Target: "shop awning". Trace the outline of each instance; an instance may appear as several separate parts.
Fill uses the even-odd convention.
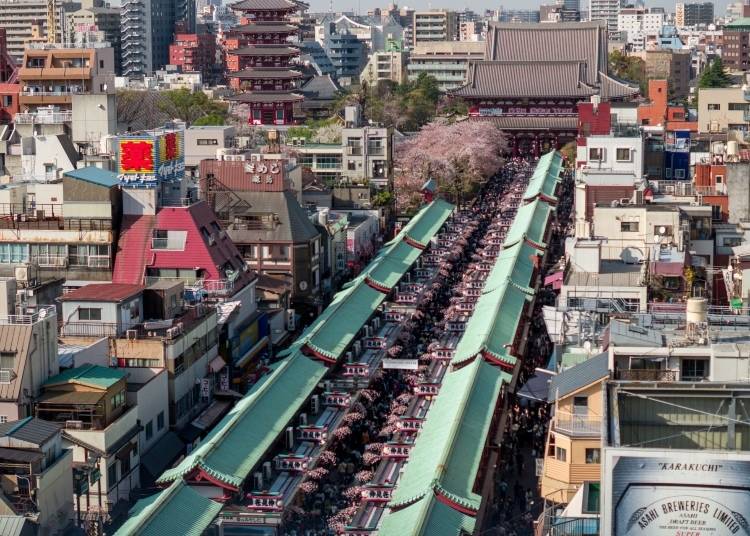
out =
[[[220,356],[216,356],[209,364],[209,368],[212,373],[215,373],[222,369],[226,364],[225,360]]]
[[[232,404],[228,401],[223,401],[215,400],[210,404],[208,408],[201,413],[201,415],[192,421],[193,426],[200,429],[205,430],[212,428],[215,423],[223,416]]]
[[[264,336],[251,348],[247,351],[245,355],[240,358],[235,364],[236,367],[241,368],[245,367],[261,350],[267,346],[269,340],[267,336]]]
[[[517,394],[520,397],[536,401],[542,401],[546,402],[548,398],[550,377],[551,378],[556,374],[548,369],[537,368],[535,372],[519,390]]]

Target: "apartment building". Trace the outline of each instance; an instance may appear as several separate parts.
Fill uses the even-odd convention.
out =
[[[690,95],[690,81],[692,77],[691,54],[690,50],[672,50],[664,49],[650,50],[632,53],[633,55],[642,59],[645,63],[646,79],[669,79],[669,99],[687,99]]]
[[[723,29],[722,59],[725,67],[731,71],[747,71],[750,66],[750,18],[745,16],[726,24]],[[749,6],[744,6],[743,9],[747,10]],[[747,16],[750,12],[742,14]]]
[[[93,42],[108,43],[114,51],[115,73],[121,74],[121,18],[120,9],[108,7],[91,5],[66,14],[65,37],[64,42],[73,45]]]
[[[750,104],[747,99],[747,95],[742,87],[731,87],[727,88],[698,88],[698,132],[703,133],[714,133],[725,132],[729,130],[747,130],[747,124],[750,119]]]
[[[32,37],[32,31],[35,23],[39,23],[44,41],[50,41],[47,37],[48,5],[47,0],[3,0],[0,4],[0,26],[6,30],[7,47],[10,54],[19,64],[22,58],[28,42]],[[61,42],[63,35],[63,27],[65,20],[62,16],[57,16],[57,25],[53,42]],[[58,13],[63,14],[63,0],[54,0],[54,6]]]
[[[381,52],[375,52],[370,55],[369,59],[360,76],[360,82],[374,86],[383,81],[389,81],[398,84],[404,83],[406,79],[406,54],[401,51],[385,51]]]
[[[593,21],[606,21],[608,32],[612,33],[617,31],[618,27],[618,18],[622,5],[621,0],[589,0],[588,9],[588,20]]]
[[[215,78],[218,66],[216,55],[217,51],[215,34],[207,33],[193,34],[177,33],[174,38],[174,42],[169,45],[169,64],[178,66],[182,72],[187,73],[196,72],[201,74],[203,83],[210,84]]]
[[[643,50],[646,41],[649,36],[655,38],[661,34],[665,19],[665,13],[661,10],[654,10],[643,8],[622,8],[618,14],[617,31],[626,33],[628,42],[634,50]]]
[[[714,23],[714,2],[678,2],[675,6],[675,24],[677,28],[693,27],[700,25],[709,25]]]
[[[63,447],[62,428],[59,424],[29,417],[18,420],[0,423],[0,477],[2,481],[0,492],[3,514],[11,514],[27,519],[34,530],[27,532],[43,536],[52,536],[65,533],[70,527],[73,517],[73,486],[72,451]],[[7,533],[23,536],[27,531]],[[8,529],[13,525],[7,522],[4,529]]]
[[[468,71],[470,62],[483,60],[485,56],[485,42],[457,41],[438,41],[419,44],[411,51],[407,71],[409,80],[416,80],[422,72],[435,78],[441,91],[446,91],[460,87],[466,84]]]
[[[114,49],[105,43],[90,43],[80,47],[72,47],[56,44],[41,44],[25,51],[18,75],[21,90],[19,102],[22,110],[33,111],[40,107],[53,105],[63,110],[72,110],[72,95],[89,94],[114,94],[115,89],[114,84],[115,62]]]
[[[412,23],[412,46],[439,41],[454,41],[458,39],[458,15],[455,11],[441,10],[430,10],[426,11],[414,11]]]

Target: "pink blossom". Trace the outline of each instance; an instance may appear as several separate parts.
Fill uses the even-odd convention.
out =
[[[376,391],[371,389],[362,389],[360,392],[360,396],[366,400],[371,403],[378,399],[380,395],[381,394]]]
[[[330,466],[335,464],[337,460],[335,453],[329,450],[325,450],[319,455],[318,460],[318,464],[321,465]]]
[[[371,443],[366,446],[365,449],[366,452],[375,452],[380,453],[384,447],[384,443],[377,442],[375,443]]]
[[[346,426],[342,426],[338,428],[333,432],[333,437],[338,440],[342,440],[346,438],[350,435],[351,435],[351,429]]]
[[[376,464],[380,461],[381,457],[378,455],[371,452],[365,452],[362,457],[362,463],[366,466],[371,466]]]
[[[315,492],[318,488],[318,484],[314,482],[310,481],[306,481],[301,484],[300,485],[300,490],[305,494],[310,494]]]
[[[357,482],[364,483],[368,482],[373,479],[374,473],[368,470],[363,470],[356,473],[354,477]]]
[[[353,486],[348,488],[342,493],[347,499],[352,500],[356,500],[361,498],[361,493],[364,487],[360,486]]]
[[[364,418],[364,414],[357,412],[353,411],[344,416],[343,420],[341,421],[347,425],[350,425],[363,419]]]
[[[324,478],[328,475],[329,471],[322,467],[317,467],[307,473],[309,478],[313,480],[320,480]]]

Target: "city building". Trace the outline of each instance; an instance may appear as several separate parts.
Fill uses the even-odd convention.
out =
[[[515,23],[540,23],[540,10],[520,9],[515,9],[507,10],[501,8],[498,18],[498,22]]]
[[[0,473],[3,483],[1,494],[3,514],[12,514],[29,521],[34,528],[28,534],[53,535],[64,534],[70,526],[74,516],[73,503],[73,482],[72,451],[63,448],[62,425],[31,417],[0,423]],[[23,525],[19,523],[3,525],[5,530]],[[10,531],[6,534],[25,536],[25,531],[18,533]]]
[[[609,76],[607,61],[607,33],[605,24],[601,21],[584,23],[529,24],[511,23],[490,23],[487,41],[487,57],[482,61],[474,61],[470,65],[467,84],[448,93],[464,100],[469,104],[469,115],[474,120],[493,122],[508,134],[513,154],[541,154],[576,138],[578,125],[577,104],[595,97],[601,102],[628,101],[638,94],[639,90]]]
[[[365,46],[365,50],[367,54],[386,50],[391,43],[403,43],[403,28],[393,17],[387,15],[381,18],[369,17],[356,17],[343,14],[332,19],[324,18],[322,22],[315,26],[315,40],[322,45],[332,33],[347,33],[356,36]]]
[[[750,116],[750,104],[747,100],[745,90],[741,87],[730,87],[726,88],[698,88],[698,132],[703,133],[717,133],[731,130],[746,131],[748,120]]]
[[[301,116],[300,104],[304,96],[294,91],[301,75],[293,66],[292,60],[299,55],[299,50],[291,39],[298,35],[299,28],[290,22],[290,17],[300,9],[300,4],[287,0],[260,1],[256,0],[246,0],[232,5],[232,9],[239,14],[243,24],[233,28],[225,38],[227,75],[244,92],[233,98],[236,103],[246,105],[250,111],[250,125],[280,125],[291,124]]]
[[[5,29],[8,52],[16,62],[20,63],[28,42],[32,38],[34,23],[38,22],[44,41],[49,42],[47,31],[48,11],[49,2],[45,0],[3,0],[0,4],[0,27]],[[63,35],[63,26],[65,22],[59,15],[56,19],[55,35],[52,42],[61,42]],[[54,6],[57,13],[62,13],[63,2],[59,0],[54,0]]]
[[[355,35],[345,29],[337,32],[330,33],[323,42],[323,47],[334,68],[335,74],[340,83],[344,83],[345,79],[355,82],[359,79],[360,74],[367,61],[367,52],[366,45]]]
[[[653,10],[642,8],[622,8],[618,15],[617,32],[626,32],[628,43],[634,51],[644,50],[647,42],[654,39],[661,34],[665,19],[665,15],[662,10]]]
[[[78,48],[55,44],[42,44],[26,49],[18,73],[18,77],[21,90],[19,101],[22,110],[34,112],[40,107],[56,106],[61,110],[71,110],[73,95],[114,94],[115,57],[113,48],[105,43],[90,43]]]
[[[283,279],[288,283],[291,289],[291,301],[294,308],[309,307],[317,303],[321,289],[320,273],[321,251],[321,237],[290,188],[286,175],[286,169],[284,160],[273,160],[254,157],[250,160],[204,160],[200,163],[201,195],[209,204],[226,230],[226,234],[237,247],[242,260],[257,273]]]
[[[154,71],[161,69],[169,63],[169,47],[178,28],[182,33],[195,33],[195,0],[123,0],[121,7],[121,22],[122,74],[129,77],[142,77],[152,75]]]
[[[446,91],[458,88],[466,83],[470,62],[485,59],[485,42],[459,41],[442,41],[425,43],[414,47],[410,53],[407,71],[409,80],[416,80],[421,73],[434,77],[442,91]]]
[[[201,74],[203,83],[210,85],[215,78],[217,61],[216,56],[217,52],[216,37],[211,33],[191,34],[176,33],[174,38],[174,42],[169,45],[169,64],[178,66],[183,73],[197,72]]]
[[[686,100],[690,95],[690,82],[692,78],[691,59],[691,52],[687,50],[674,50],[661,48],[657,50],[647,50],[633,53],[633,55],[642,59],[645,64],[646,77],[648,80],[655,79],[669,79],[669,100]]]
[[[457,13],[453,11],[443,10],[430,10],[428,11],[414,11],[412,23],[412,39],[411,43],[413,47],[423,44],[439,41],[453,41],[458,39],[458,20]]]
[[[709,25],[714,23],[714,2],[703,2],[695,1],[693,2],[678,2],[675,6],[675,24],[678,28],[693,27],[700,25]]]
[[[360,82],[372,85],[376,85],[382,81],[389,81],[398,84],[404,83],[406,79],[406,54],[401,51],[384,51],[382,52],[375,52],[370,55],[369,60],[360,75]]]
[[[65,27],[66,35],[63,42],[68,43],[72,46],[81,46],[91,42],[107,43],[114,49],[115,73],[119,75],[121,71],[122,52],[121,45],[121,17],[119,8],[115,8],[91,5],[68,13]]]
[[[608,32],[613,33],[618,30],[618,17],[623,4],[620,0],[589,0],[588,13],[588,21],[604,21]]]
[[[725,25],[723,29],[724,40],[721,55],[725,68],[731,71],[747,71],[750,66],[750,18],[744,16]]]

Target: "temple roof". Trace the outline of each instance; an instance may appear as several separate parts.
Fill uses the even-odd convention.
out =
[[[249,68],[230,74],[230,77],[242,79],[274,79],[281,80],[294,79],[302,77],[301,73],[294,70],[283,68]]]
[[[241,11],[269,11],[290,10],[295,11],[305,6],[300,6],[301,2],[297,2],[289,0],[242,0],[229,6],[231,9]]]
[[[257,23],[248,24],[232,28],[233,32],[249,34],[266,33],[292,33],[298,31],[298,27],[296,25],[275,23],[267,23],[255,22]]]
[[[453,91],[454,96],[481,97],[515,97],[519,98],[550,97],[588,97],[599,92],[585,83],[586,64],[582,61],[571,60],[554,62],[528,61],[515,62],[507,61],[483,61],[471,63],[468,72],[468,84]]]
[[[228,51],[226,53],[241,56],[293,56],[299,54],[299,50],[293,47],[273,45],[253,45]]]
[[[471,118],[475,120],[488,121],[494,124],[501,130],[566,130],[577,131],[578,125],[578,121],[576,116],[500,116],[496,117],[489,117]]]
[[[250,93],[244,93],[230,98],[230,100],[241,103],[264,103],[287,102],[295,102],[303,100],[304,96],[291,92],[282,92],[270,91],[266,92],[262,91],[254,91]]]
[[[487,38],[486,59],[496,61],[529,61],[564,62],[576,60],[587,64],[583,79],[592,85],[598,82],[600,72],[607,72],[607,35],[606,24],[601,21],[546,24],[542,23],[531,24],[519,23],[490,23]]]

